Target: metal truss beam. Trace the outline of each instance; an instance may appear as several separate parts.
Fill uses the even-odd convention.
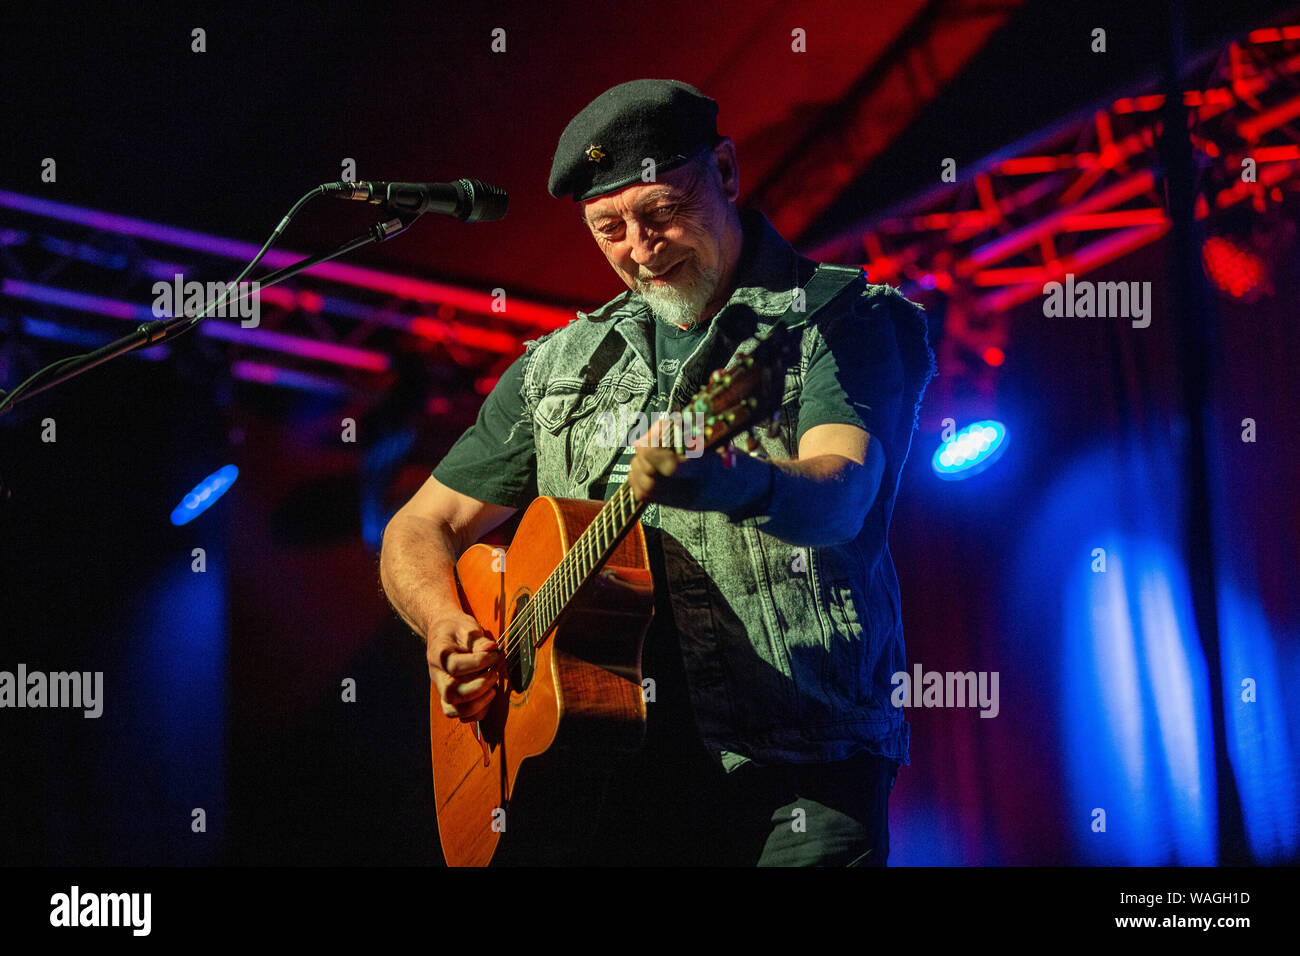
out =
[[[923,301],[941,296],[946,309],[937,407],[947,408],[962,394],[990,403],[996,386],[996,364],[985,359],[1007,348],[1011,309],[1042,295],[1046,283],[1085,275],[1159,240],[1171,228],[1156,174],[1163,94],[1145,92],[1127,96],[1075,117],[973,164],[956,183],[938,185],[878,216],[865,220],[809,253],[815,258],[863,264],[873,281],[897,285],[905,294]],[[1203,177],[1195,214],[1201,220],[1245,202],[1259,215],[1295,205],[1300,188],[1300,132],[1294,124],[1300,116],[1300,25],[1255,30],[1208,65],[1206,87],[1183,92],[1193,125],[1189,132]],[[1248,159],[1254,161],[1254,177],[1241,175]]]

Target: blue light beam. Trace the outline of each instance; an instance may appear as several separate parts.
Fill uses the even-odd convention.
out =
[[[182,526],[193,520],[209,508],[231,487],[238,476],[238,469],[234,464],[229,464],[214,472],[197,485],[187,494],[171,513],[170,520],[173,525]]]
[[[941,444],[932,457],[932,469],[943,480],[963,480],[984,471],[1000,458],[1005,449],[1007,441],[1006,427],[1002,423],[992,420],[984,420],[969,425]]]

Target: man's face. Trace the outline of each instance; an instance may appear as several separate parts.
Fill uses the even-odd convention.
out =
[[[662,174],[657,182],[630,186],[618,192],[587,201],[584,205],[585,220],[603,254],[626,284],[645,299],[659,318],[683,329],[694,325],[715,297],[725,268],[724,253],[725,229],[731,206],[721,187],[718,171],[696,161]],[[703,163],[714,163],[713,156],[706,154]]]

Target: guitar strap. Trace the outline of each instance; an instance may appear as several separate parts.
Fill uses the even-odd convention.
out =
[[[803,288],[802,301],[793,296],[790,306],[774,325],[786,331],[796,331],[802,329],[824,308],[840,297],[863,272],[859,267],[819,263],[815,272]]]

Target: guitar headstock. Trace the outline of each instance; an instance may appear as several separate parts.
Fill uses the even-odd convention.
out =
[[[798,354],[799,337],[794,329],[779,325],[769,332],[755,336],[756,346],[740,356],[732,368],[715,370],[706,383],[683,409],[683,419],[691,413],[690,430],[692,447],[704,452],[724,445],[742,432],[751,431],[779,413],[783,396],[786,370]],[[758,444],[751,434],[749,447],[752,451]]]

